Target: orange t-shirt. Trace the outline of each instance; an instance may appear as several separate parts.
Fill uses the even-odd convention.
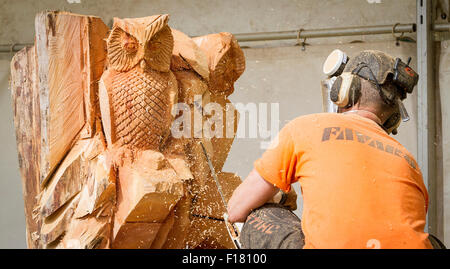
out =
[[[401,144],[391,137],[375,122],[355,114],[320,113],[298,117],[286,125],[278,134],[278,144],[273,144],[254,165],[259,174],[266,180],[284,191],[289,191],[292,183],[299,181],[302,189],[303,201],[302,228],[305,235],[305,248],[432,248],[427,235],[424,231],[428,201],[428,196],[419,167],[413,157]]]

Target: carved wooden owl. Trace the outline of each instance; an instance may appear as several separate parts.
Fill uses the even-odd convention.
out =
[[[171,31],[167,23],[169,18],[168,14],[132,19],[114,19],[114,24],[107,40],[107,50],[108,70],[104,72],[100,81],[99,94],[100,107],[103,125],[108,145],[129,146],[133,148],[160,150],[164,140],[168,136],[172,120],[171,111],[172,107],[176,102],[178,88],[176,78],[170,70],[171,57],[174,43]]]

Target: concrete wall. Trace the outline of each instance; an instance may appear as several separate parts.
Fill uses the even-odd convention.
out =
[[[0,121],[2,125],[0,129],[0,209],[0,248],[17,248],[26,247],[24,207],[21,179],[19,174],[15,135],[11,101],[11,95],[8,89],[10,55],[0,54]]]
[[[163,13],[171,14],[170,25],[192,36],[224,31],[235,33],[304,29],[314,29],[349,26],[381,25],[416,22],[415,0],[343,0],[339,1],[311,0],[259,0],[202,1],[198,0],[152,0],[115,1],[99,0],[80,0],[81,4],[68,4],[76,1],[52,0],[0,0],[0,44],[13,43],[32,43],[34,36],[34,14],[45,9],[67,10],[76,13],[100,16],[109,25],[113,17],[137,17]],[[251,47],[244,49],[247,61],[247,69],[237,83],[235,92],[231,98],[233,102],[250,103],[250,102],[279,103],[280,128],[296,116],[321,111],[320,79],[322,79],[321,66],[328,53],[337,48],[345,50],[350,56],[362,49],[379,49],[404,59],[415,54],[415,43],[403,43],[397,47],[391,34],[376,36],[358,36],[347,38],[310,39],[305,51],[294,45],[296,41],[270,42],[255,42],[240,45]],[[18,248],[25,247],[25,232],[21,183],[17,167],[17,155],[13,127],[10,94],[8,89],[9,64],[12,54],[1,54],[0,59],[0,93],[1,111],[0,116],[3,127],[0,132],[2,151],[0,155],[0,167],[2,174],[0,181],[0,248]],[[261,155],[260,139],[237,139],[234,144],[224,170],[236,172],[244,179],[252,167],[253,161]],[[409,149],[415,157],[417,153],[417,133],[416,129],[417,99],[415,94],[405,103],[413,119],[401,127],[397,139]],[[447,159],[447,171],[450,164]],[[297,213],[301,214],[301,206]]]
[[[444,209],[443,216],[443,223],[445,239],[445,243],[448,247],[450,244],[450,212],[449,208],[450,202],[450,106],[449,108],[450,100],[450,42],[449,40],[441,42],[440,59],[438,63],[439,73],[438,72],[439,80],[442,116],[442,129],[443,175],[443,190],[439,190],[437,191],[442,192]]]

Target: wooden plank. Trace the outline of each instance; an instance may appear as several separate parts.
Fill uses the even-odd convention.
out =
[[[49,183],[42,192],[39,202],[39,210],[42,218],[48,217],[56,211],[75,195],[80,192],[84,182],[87,179],[89,164],[82,156],[89,144],[90,140],[79,140],[77,144],[72,148],[49,181]]]
[[[41,223],[41,219],[33,220],[33,210],[36,205],[36,196],[40,192],[39,175],[39,150],[40,132],[39,109],[39,102],[36,78],[37,74],[35,57],[36,57],[35,47],[23,49],[14,56],[11,62],[11,78],[10,85],[13,103],[13,109],[15,130],[19,162],[19,168],[21,173],[25,210],[27,247],[32,248],[39,248],[39,242],[36,235],[40,229]]]
[[[93,135],[93,128],[96,108],[95,99],[96,83],[103,67],[105,53],[103,48],[99,46],[106,34],[106,26],[97,18],[90,17],[61,12],[44,12],[36,15],[36,44],[38,68],[40,109],[41,117],[41,146],[40,181],[43,185],[73,144],[74,140],[80,133],[86,122],[88,127],[82,135],[86,137]]]

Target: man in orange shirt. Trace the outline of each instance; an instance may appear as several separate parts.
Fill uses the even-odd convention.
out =
[[[232,222],[244,222],[252,211],[262,206],[280,190],[288,192],[294,182],[300,181],[303,198],[303,209],[301,226],[304,236],[304,248],[431,248],[428,234],[424,232],[428,202],[428,193],[423,181],[421,172],[413,156],[397,141],[388,135],[398,127],[401,117],[406,117],[402,101],[417,83],[418,76],[408,65],[382,52],[376,51],[363,51],[349,61],[334,83],[331,92],[331,99],[339,106],[338,113],[324,113],[301,116],[288,123],[280,132],[272,147],[265,152],[254,164],[254,169],[235,191],[228,204],[228,220]]]

